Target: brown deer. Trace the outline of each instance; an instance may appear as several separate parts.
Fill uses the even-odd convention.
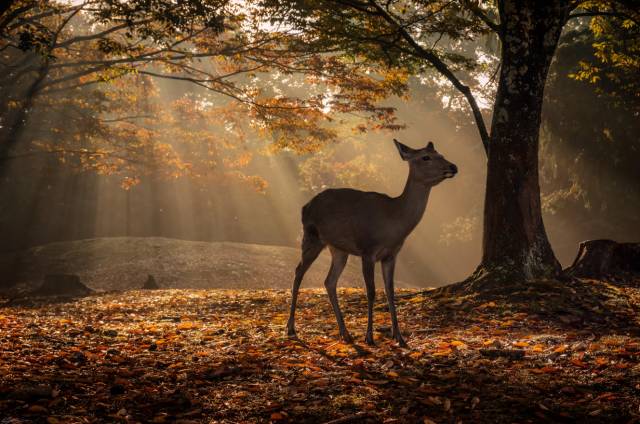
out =
[[[406,345],[399,328],[394,301],[394,269],[397,256],[406,238],[418,224],[424,214],[431,188],[448,178],[452,178],[457,172],[457,167],[436,151],[431,141],[422,149],[413,149],[393,139],[403,161],[408,161],[409,172],[405,188],[400,196],[393,198],[377,192],[365,192],[352,189],[328,189],[318,194],[302,208],[303,239],[302,244],[302,258],[296,268],[293,286],[290,315],[287,326],[288,335],[295,338],[295,310],[300,286],[305,273],[324,248],[328,246],[332,256],[332,263],[324,283],[338,323],[341,338],[346,342],[353,342],[346,328],[338,302],[336,289],[338,279],[346,264],[349,254],[362,257],[362,266],[368,302],[368,321],[365,342],[373,346],[373,307],[375,299],[374,268],[376,262],[381,261],[385,290],[392,322],[392,336],[402,347]]]

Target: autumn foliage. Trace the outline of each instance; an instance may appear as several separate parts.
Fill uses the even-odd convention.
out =
[[[235,178],[248,181],[262,190],[265,184],[259,177],[241,172],[256,151],[263,154],[286,150],[309,154],[338,139],[346,132],[401,128],[392,108],[379,103],[390,96],[406,93],[408,74],[401,69],[374,69],[355,57],[348,60],[332,51],[307,51],[288,28],[265,27],[265,16],[231,2],[158,2],[151,8],[144,2],[85,1],[69,5],[59,2],[15,1],[0,21],[0,44],[1,64],[0,93],[6,100],[0,107],[0,167],[16,159],[50,154],[81,170],[90,169],[104,175],[119,174],[126,189],[147,176]]]
[[[303,289],[299,311],[299,341],[284,337],[289,298],[284,291],[172,290],[100,294],[61,303],[44,303],[32,300],[1,309],[0,415],[51,423],[96,422],[275,422],[410,422],[522,422],[549,421],[632,422],[638,419],[638,379],[640,343],[637,332],[637,313],[640,300],[637,281],[631,285],[601,281],[588,281],[569,285],[579,294],[590,288],[606,295],[583,310],[568,308],[552,298],[523,303],[497,298],[488,301],[440,297],[432,292],[401,291],[398,309],[410,349],[399,349],[390,338],[388,313],[382,300],[375,307],[375,347],[366,346],[363,341],[366,324],[366,299],[361,289],[341,289],[340,297],[350,330],[358,340],[353,346],[339,342],[334,318],[324,292]]]

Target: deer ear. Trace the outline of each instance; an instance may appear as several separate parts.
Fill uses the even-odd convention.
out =
[[[427,150],[431,151],[435,151],[434,147],[433,142],[429,141],[426,147]]]
[[[414,152],[415,154],[415,150],[403,144],[397,140],[393,139],[395,145],[398,150],[400,155],[402,159],[406,161],[410,159],[413,155]]]

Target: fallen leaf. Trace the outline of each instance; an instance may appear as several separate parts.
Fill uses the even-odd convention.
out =
[[[568,347],[568,345],[562,345],[553,350],[554,353],[562,353],[566,351]]]
[[[284,420],[285,418],[285,417],[282,413],[278,412],[275,412],[270,415],[270,419],[273,421],[277,421]]]
[[[558,372],[559,370],[559,368],[550,366],[544,366],[546,367],[532,369],[531,371],[538,374],[553,373]]]
[[[28,410],[30,413],[43,414],[48,413],[48,409],[40,405],[33,405],[29,407]]]

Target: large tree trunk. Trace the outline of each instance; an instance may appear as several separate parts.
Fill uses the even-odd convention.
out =
[[[539,135],[544,87],[549,67],[563,25],[566,19],[566,7],[561,1],[518,0],[506,0],[500,3],[501,20],[504,24],[501,67],[499,85],[494,108],[488,156],[488,168],[484,216],[483,258],[479,269],[498,277],[528,279],[555,276],[561,269],[548,240],[542,220],[538,171],[538,157]]]

